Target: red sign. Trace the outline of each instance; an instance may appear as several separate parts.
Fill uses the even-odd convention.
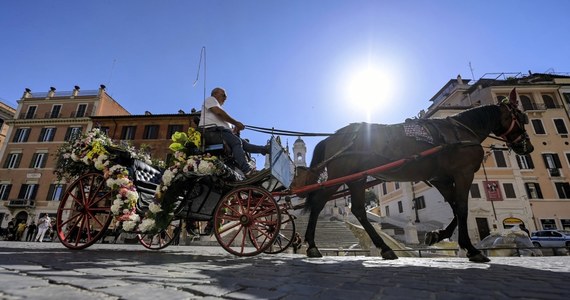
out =
[[[499,182],[497,181],[483,181],[483,183],[488,201],[501,201],[503,200],[502,195],[500,189]]]

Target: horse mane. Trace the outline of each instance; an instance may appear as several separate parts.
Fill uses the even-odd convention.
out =
[[[486,105],[469,109],[459,113],[450,117],[473,129],[479,128],[479,130],[474,130],[483,135],[481,136],[486,136],[490,133],[500,129],[501,124],[500,119],[500,109],[499,105],[492,104]]]

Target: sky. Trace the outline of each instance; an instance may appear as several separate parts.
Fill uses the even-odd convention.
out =
[[[76,84],[84,90],[93,90],[104,84],[108,93],[132,114],[166,114],[199,109],[205,96],[216,86],[225,88],[228,95],[224,108],[236,119],[247,125],[303,132],[331,133],[353,122],[399,123],[429,107],[431,98],[450,80],[460,75],[465,79],[478,79],[491,73],[570,72],[570,35],[567,24],[570,1],[494,0],[469,1],[297,0],[282,1],[264,0],[173,0],[153,1],[131,0],[30,0],[0,2],[0,101],[16,108],[25,88],[46,93],[51,85],[59,91],[71,91]],[[241,135],[258,144],[265,144],[270,136],[247,130]],[[323,137],[302,138],[307,143],[309,161],[314,147]],[[290,147],[297,137],[281,137]]]

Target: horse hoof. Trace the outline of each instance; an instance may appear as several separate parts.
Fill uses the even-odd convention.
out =
[[[424,243],[429,246],[430,246],[438,242],[439,240],[439,232],[435,231],[431,231],[433,232],[427,232],[425,236],[425,240]]]
[[[381,255],[383,259],[392,260],[398,259],[398,257],[395,253],[394,251],[390,250],[382,252],[381,251]]]
[[[483,263],[490,262],[490,259],[486,257],[486,256],[481,253],[478,253],[474,255],[468,255],[469,261],[477,263]]]
[[[307,256],[313,258],[317,258],[322,257],[322,255],[319,250],[315,247],[316,248],[311,248],[307,249]]]

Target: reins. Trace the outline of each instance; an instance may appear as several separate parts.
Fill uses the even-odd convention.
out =
[[[309,137],[314,136],[312,137],[319,136],[330,136],[334,134],[335,133],[315,133],[305,132],[293,131],[270,128],[259,127],[250,125],[246,125],[245,128],[246,129],[262,133],[272,134],[290,136],[300,136]]]

